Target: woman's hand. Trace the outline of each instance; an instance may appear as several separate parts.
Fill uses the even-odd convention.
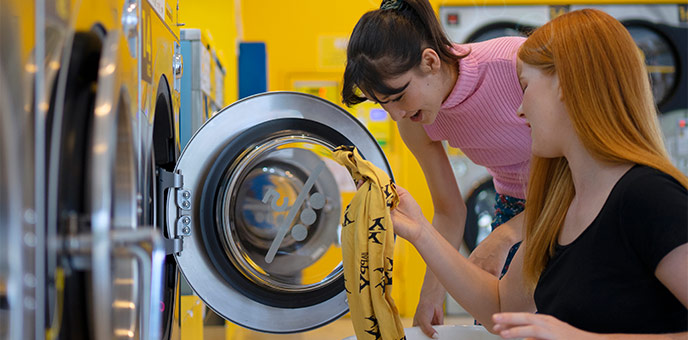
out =
[[[446,291],[437,280],[438,279],[433,278],[434,284],[432,284],[430,288],[427,284],[428,279],[427,275],[421,291],[420,298],[413,320],[413,326],[418,326],[427,337],[434,339],[438,339],[438,334],[432,326],[435,325],[442,325],[444,320],[444,312],[443,305],[446,295]]]
[[[494,326],[493,331],[506,339],[515,338],[520,338],[542,340],[569,339],[598,339],[602,337],[592,333],[585,332],[555,318],[549,315],[526,313],[499,313],[493,315]]]
[[[425,226],[431,225],[423,215],[420,207],[411,195],[403,188],[397,185],[396,188],[398,196],[400,201],[396,208],[391,211],[391,215],[394,231],[397,235],[407,240],[413,244],[417,240]]]

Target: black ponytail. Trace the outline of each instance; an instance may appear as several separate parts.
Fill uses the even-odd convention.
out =
[[[452,44],[444,32],[428,0],[384,0],[378,10],[370,11],[363,15],[354,28],[347,49],[347,63],[344,74],[342,97],[344,104],[351,106],[367,100],[358,89],[372,96],[376,93],[391,95],[401,92],[405,88],[390,88],[383,81],[404,73],[419,65],[421,61],[422,51],[426,48],[431,48],[437,53],[442,61],[448,63],[455,63],[466,55],[459,56],[453,53]]]

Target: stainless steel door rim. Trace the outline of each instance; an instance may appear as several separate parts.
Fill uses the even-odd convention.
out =
[[[348,311],[341,270],[341,253],[336,263],[330,261],[321,266],[320,258],[330,258],[337,251],[340,208],[333,197],[340,194],[330,184],[342,181],[338,168],[329,161],[333,148],[341,144],[355,145],[365,158],[391,175],[391,170],[380,147],[372,136],[358,120],[336,105],[311,95],[289,92],[272,92],[254,96],[235,103],[216,114],[194,135],[183,152],[175,169],[183,178],[182,192],[188,192],[188,232],[180,233],[177,224],[179,207],[173,189],[167,196],[167,224],[170,235],[183,236],[183,250],[175,255],[182,273],[200,298],[217,313],[230,321],[245,327],[266,332],[281,333],[299,332],[321,326],[338,318]],[[266,209],[246,206],[248,200],[255,204],[275,204],[278,209],[268,212],[285,223],[267,226],[241,215]],[[290,261],[292,255],[303,250],[310,260]],[[275,200],[269,196],[269,187],[273,189],[288,200]],[[262,183],[254,193],[246,194],[247,187],[256,187],[256,181]],[[317,274],[308,279],[307,271],[319,266]],[[274,172],[259,179],[261,171]],[[303,228],[293,233],[299,223]],[[305,269],[312,262],[317,264]]]

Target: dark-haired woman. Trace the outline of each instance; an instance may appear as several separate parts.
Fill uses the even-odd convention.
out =
[[[505,272],[516,248],[510,249],[521,240],[522,219],[531,153],[530,130],[525,120],[516,114],[524,95],[517,76],[516,52],[525,39],[518,37],[507,37],[471,44],[453,44],[445,35],[428,0],[394,0],[382,2],[381,8],[364,14],[355,27],[349,41],[343,85],[343,102],[349,106],[368,100],[379,103],[396,123],[402,138],[422,168],[431,194],[434,207],[433,226],[456,248],[460,247],[466,218],[466,207],[441,141],[459,149],[475,163],[486,167],[495,180],[497,216],[493,224],[494,232],[471,253],[471,261],[496,276]],[[435,333],[431,325],[442,324],[445,290],[429,269],[426,274],[414,320],[429,337]]]

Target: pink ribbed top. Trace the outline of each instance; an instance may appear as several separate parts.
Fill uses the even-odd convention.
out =
[[[423,126],[432,140],[447,140],[450,145],[459,149],[475,163],[486,167],[488,171],[494,178],[495,189],[498,193],[519,198],[525,198],[531,152],[531,141],[530,130],[524,119],[518,117],[516,112],[521,103],[523,94],[516,70],[516,52],[525,39],[520,37],[504,37],[477,43],[454,45],[455,52],[463,54],[470,49],[470,54],[459,61],[459,77],[452,91],[443,104],[434,123]]]

